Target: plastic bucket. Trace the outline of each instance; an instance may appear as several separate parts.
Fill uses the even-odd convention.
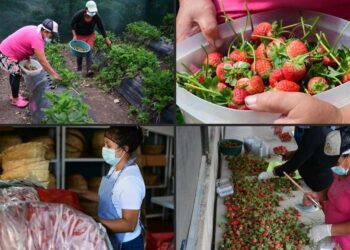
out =
[[[224,139],[226,140],[221,140],[219,143],[220,152],[225,155],[231,155],[236,156],[240,154],[242,150],[243,142],[238,140],[232,139]],[[224,145],[227,143],[231,143],[235,144],[234,146]]]
[[[90,52],[91,48],[89,44],[81,40],[71,40],[69,44],[71,54],[76,57],[86,57],[86,55]]]
[[[236,110],[214,104],[204,100],[191,93],[177,84],[176,91],[176,102],[180,109],[184,117],[186,123],[221,123],[219,124],[242,123],[248,124],[255,123],[270,124],[281,115],[262,112],[257,112],[249,110]],[[313,11],[304,11],[289,9],[282,9],[255,14],[251,16],[254,24],[266,21],[283,20],[283,25],[291,24],[300,21],[300,15],[307,19],[317,16],[321,16],[317,27],[324,32],[328,37],[332,44],[339,33],[346,25],[347,21],[343,19]],[[201,45],[209,52],[213,52],[214,50],[205,39],[201,33],[199,33],[178,44],[176,51],[177,55],[176,64],[177,71],[182,72],[187,72],[182,64],[189,65],[193,64],[199,67],[205,58],[205,54],[202,50]],[[350,103],[350,84],[347,83],[314,96],[314,97],[330,103],[338,107],[342,107]],[[226,53],[225,50],[228,47],[232,37],[232,31],[226,23],[219,25],[219,31],[224,41],[223,49],[221,52]],[[237,33],[244,29],[246,17],[235,19],[233,25]],[[339,47],[343,44],[350,44],[350,29],[348,27],[339,43]],[[249,36],[251,32],[250,27],[247,27],[246,36]]]
[[[37,60],[31,59],[29,63],[29,60],[22,60],[19,64],[20,67],[22,72],[27,75],[30,76],[35,76],[40,74],[42,70],[43,69],[41,65]],[[26,65],[29,64],[35,67],[37,69],[33,70],[30,70],[26,68]]]

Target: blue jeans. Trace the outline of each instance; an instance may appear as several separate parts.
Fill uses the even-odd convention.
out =
[[[144,241],[142,233],[138,236],[138,237],[132,240],[127,242],[123,242],[121,250],[144,250]]]

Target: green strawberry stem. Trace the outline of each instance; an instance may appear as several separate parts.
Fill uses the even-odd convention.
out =
[[[323,42],[318,34],[316,34],[316,36],[319,41],[319,42],[329,54],[332,58],[338,65],[340,68],[344,70],[341,65],[341,64],[337,59],[335,56],[327,47]]]
[[[256,60],[254,47],[248,42],[247,43],[247,44],[250,48],[252,50],[253,58],[253,65],[255,65],[255,63]],[[255,66],[253,68],[253,73],[255,76]]]
[[[306,32],[306,35],[304,31],[304,35],[302,39],[300,40],[305,40],[306,42],[306,40],[313,31],[315,30],[316,26],[318,23],[320,19],[320,18],[321,17],[317,16],[314,21],[312,25],[311,26],[311,27],[307,33]],[[302,21],[302,23],[304,19],[302,18],[301,17]],[[304,26],[303,27],[304,29]]]
[[[345,31],[348,27],[350,23],[350,22],[347,22],[347,23],[344,27],[341,32],[337,37],[335,42],[332,48],[331,47],[331,51],[335,51],[337,47],[339,42],[343,35]]]
[[[229,27],[231,29],[235,36],[239,36],[238,35],[234,28],[232,24],[234,20],[228,16],[226,12],[224,7],[223,6],[222,2],[220,1],[222,5],[222,7],[224,14],[222,16],[225,20],[225,22]]]
[[[247,10],[247,19],[249,19],[251,27],[252,32],[254,28],[253,25],[252,17],[247,4],[247,1],[246,0],[244,1],[246,12]]]
[[[193,73],[188,66],[183,63],[180,64],[186,69],[186,70],[189,74],[193,75]]]
[[[301,22],[301,25],[303,32],[305,38],[306,31],[305,30],[304,18],[302,17],[300,18]]]
[[[207,78],[208,72],[208,68],[209,66],[207,62],[204,66],[205,72],[205,78]],[[204,51],[206,55],[207,61],[208,63],[209,61],[209,57],[207,51],[202,44],[201,47]]]
[[[194,89],[199,90],[203,92],[205,92],[215,95],[220,96],[221,94],[220,92],[208,89],[204,87],[200,87],[193,85],[189,83],[188,83],[183,84],[187,87]]]

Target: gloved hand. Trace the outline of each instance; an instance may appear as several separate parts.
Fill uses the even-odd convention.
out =
[[[326,237],[331,236],[331,229],[332,225],[330,224],[324,224],[320,225],[313,226],[309,233],[309,237],[312,241],[317,242],[325,238]]]
[[[265,171],[267,172],[263,172],[259,174],[258,179],[258,180],[262,181],[260,180],[267,180],[273,178],[275,176],[273,172],[274,171]]]

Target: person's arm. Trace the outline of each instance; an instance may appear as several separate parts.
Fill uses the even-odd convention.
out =
[[[123,208],[122,213],[122,218],[118,219],[114,219],[114,220],[110,219],[96,218],[96,221],[101,223],[110,231],[114,233],[127,232],[133,232],[135,229],[137,225],[139,217],[139,211],[141,210],[124,210]]]
[[[339,236],[350,235],[350,221],[345,222],[336,224],[332,224],[331,231],[331,235],[334,236]]]
[[[284,171],[288,174],[292,173],[305,163],[312,155],[315,151],[316,148],[319,147],[321,137],[322,138],[324,138],[322,132],[322,128],[319,128],[315,127],[305,131],[304,135],[300,144],[297,150],[291,159],[284,164],[274,169],[273,174],[279,176],[284,176]]]
[[[34,50],[35,54],[39,62],[46,71],[54,78],[58,80],[61,80],[61,78],[57,72],[55,71],[47,60],[45,54],[45,52],[41,50],[35,49]]]
[[[98,195],[99,194],[92,191],[83,189],[68,189],[71,191],[75,192],[81,197],[91,201],[98,202],[99,200]]]
[[[77,40],[76,33],[76,26],[80,16],[80,12],[76,12],[71,21],[71,28],[73,36],[73,40]]]
[[[106,44],[110,47],[111,46],[111,42],[109,38],[108,37],[106,32],[102,21],[99,15],[96,15],[96,23],[99,30],[101,34],[105,39]]]
[[[178,43],[190,36],[201,31],[202,31],[204,36],[211,45],[217,48],[219,48],[223,43],[219,33],[218,26],[216,18],[216,11],[215,6],[211,0],[198,0],[194,1],[190,0],[179,0],[179,10],[176,19],[176,39]]]
[[[273,123],[284,124],[335,124],[350,123],[350,105],[340,109],[326,102],[319,100],[304,93],[273,91],[263,93],[249,96],[245,98],[245,102],[248,108],[256,111],[265,112],[280,113],[284,115]]]

